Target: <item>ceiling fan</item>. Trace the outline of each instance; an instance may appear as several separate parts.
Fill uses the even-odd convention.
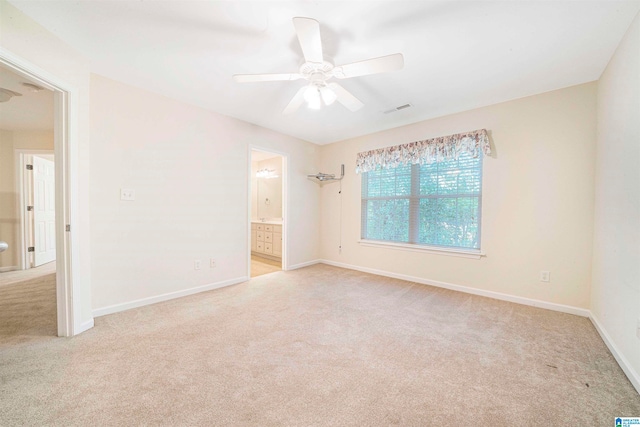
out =
[[[18,96],[22,96],[22,94],[5,88],[0,88],[0,103],[4,102],[8,102],[13,97]]]
[[[320,109],[322,104],[329,105],[337,101],[351,111],[356,111],[362,107],[363,103],[348,91],[336,82],[328,82],[331,78],[343,79],[392,71],[402,69],[404,65],[403,55],[399,53],[338,66],[324,60],[320,32],[319,22],[311,18],[295,17],[293,22],[304,57],[304,62],[297,73],[271,74],[237,74],[233,76],[234,80],[240,83],[274,81],[287,81],[301,79],[307,80],[309,84],[299,89],[295,95],[283,111],[283,115],[295,112],[305,101],[310,109]]]

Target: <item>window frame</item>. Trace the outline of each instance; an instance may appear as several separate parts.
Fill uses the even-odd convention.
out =
[[[365,197],[364,196],[368,180],[364,178],[367,177],[369,172],[363,172],[360,182],[361,213],[360,238],[357,242],[363,246],[374,247],[380,247],[426,253],[430,253],[476,259],[486,256],[482,249],[482,200],[484,191],[484,156],[480,154],[480,165],[479,169],[480,189],[478,193],[458,193],[454,195],[420,195],[420,164],[411,164],[411,191],[409,195],[403,196]],[[418,239],[419,231],[419,218],[415,218],[419,213],[419,206],[422,199],[462,198],[460,197],[478,197],[478,226],[477,237],[479,244],[479,248],[469,248],[419,243]],[[367,209],[367,203],[371,200],[397,200],[409,200],[409,219],[408,242],[369,239],[363,238],[366,234],[367,226],[363,211]]]

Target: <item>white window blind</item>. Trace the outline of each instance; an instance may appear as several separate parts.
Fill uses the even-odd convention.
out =
[[[410,164],[387,168],[379,168],[362,173],[362,214],[361,237],[365,240],[383,241],[452,248],[480,249],[480,229],[482,170],[482,154],[461,152],[457,157],[427,164]]]

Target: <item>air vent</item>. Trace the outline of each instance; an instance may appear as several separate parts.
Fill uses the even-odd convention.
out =
[[[395,112],[406,109],[412,107],[412,104],[406,104],[402,105],[386,111],[384,111],[384,114],[387,114]]]

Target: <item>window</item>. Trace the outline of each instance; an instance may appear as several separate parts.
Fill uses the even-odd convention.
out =
[[[378,168],[362,173],[362,220],[361,235],[362,239],[471,250],[480,249],[480,222],[481,204],[482,154],[475,157],[468,152],[459,153],[458,159],[447,159],[429,164],[400,165],[394,168]]]

